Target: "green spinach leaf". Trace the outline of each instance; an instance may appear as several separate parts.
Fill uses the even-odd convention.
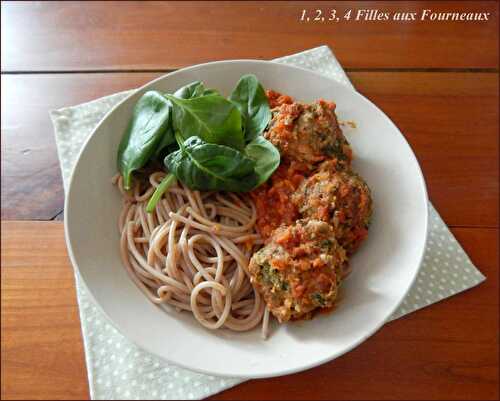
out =
[[[241,77],[236,87],[230,95],[230,99],[238,108],[242,116],[245,135],[246,140],[252,140],[261,134],[268,124],[271,118],[271,113],[267,97],[263,88],[255,75],[248,74]]]
[[[177,90],[173,95],[178,98],[183,99],[189,99],[197,97],[215,94],[219,94],[215,89],[207,88],[204,85],[201,81],[195,81],[182,87]]]
[[[212,95],[220,95],[218,91],[214,89],[210,88],[205,88],[203,92],[203,96]]]
[[[257,177],[254,172],[255,162],[241,152],[230,147],[206,142],[194,135],[183,142],[181,135],[176,135],[180,146],[179,150],[168,155],[164,161],[169,172],[173,174],[189,188],[197,190],[223,190],[235,192],[247,192],[254,188],[257,182]]]
[[[162,181],[157,187],[148,202],[145,210],[149,213],[155,212],[154,211],[158,202],[161,198],[165,191],[176,182],[176,177],[172,174],[167,174]]]
[[[242,150],[244,146],[244,138],[241,123],[241,115],[238,109],[234,104],[218,94],[211,94],[204,96],[188,99],[181,99],[171,95],[164,95],[169,99],[173,106],[173,126],[176,132],[179,132],[183,139],[196,136],[209,143],[225,145],[237,149]]]
[[[170,145],[175,144],[175,140],[172,128],[170,123],[162,137],[160,142],[154,154],[155,158],[161,157],[161,155],[165,149],[169,147]]]
[[[133,114],[127,129],[120,143],[118,150],[118,168],[124,180],[124,185],[125,189],[130,189],[132,176],[132,172],[144,166],[154,154],[166,131],[170,121],[171,109],[169,103],[162,94],[156,91],[148,91],[139,99],[134,108]]]
[[[195,81],[182,87],[175,91],[173,95],[178,98],[185,99],[187,99],[200,96],[204,94],[205,89],[204,84],[200,81]]]
[[[248,143],[245,149],[245,154],[253,160],[255,161],[255,172],[258,178],[256,186],[260,185],[266,181],[278,167],[280,163],[280,153],[274,145],[262,136],[257,136],[254,140]]]
[[[195,81],[182,87],[175,91],[173,95],[178,98],[184,99],[188,99],[196,97],[203,96],[211,94],[217,94],[217,91],[210,89],[205,88],[204,84],[200,81]],[[155,153],[155,157],[160,158],[165,148],[175,143],[174,130],[173,132],[172,124],[169,124],[159,144]]]

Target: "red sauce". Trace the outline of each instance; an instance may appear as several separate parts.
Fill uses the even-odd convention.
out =
[[[316,102],[319,104],[323,106],[325,106],[333,112],[334,112],[336,108],[336,104],[335,103],[331,101],[327,101],[323,99],[320,99]]]
[[[270,108],[274,108],[280,106],[284,104],[289,104],[293,103],[293,99],[290,96],[281,94],[281,93],[271,90],[267,90],[266,92],[267,98],[268,96],[269,104]]]
[[[290,163],[283,159],[281,164],[268,181],[250,193],[255,203],[257,210],[257,228],[264,239],[267,240],[270,236],[273,230],[282,224],[287,225],[293,224],[298,219],[299,214],[297,209],[290,199],[292,194],[304,179],[304,173],[307,167],[294,162]]]

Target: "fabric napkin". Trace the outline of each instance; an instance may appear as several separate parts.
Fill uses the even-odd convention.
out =
[[[140,349],[120,334],[98,308],[88,294],[85,285],[75,270],[76,284],[90,389],[91,399],[200,399],[241,383],[242,379],[215,377],[193,372],[168,363]],[[398,310],[391,316],[392,320],[451,296],[481,283],[485,278],[474,266],[431,204],[429,204],[429,234],[422,266],[416,281]],[[65,189],[80,149],[96,125],[113,106],[130,94],[133,90],[111,95],[86,103],[57,110],[51,113]],[[274,60],[278,62],[314,70],[354,89],[347,76],[328,46],[323,46]]]

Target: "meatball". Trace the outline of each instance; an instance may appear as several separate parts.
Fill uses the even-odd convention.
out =
[[[311,318],[313,311],[319,308],[333,308],[343,271],[347,266],[346,252],[336,241],[332,227],[327,223],[316,220],[299,220],[293,225],[280,227],[275,230],[268,244],[253,255],[248,268],[252,283],[262,295],[271,313],[281,322]]]
[[[273,109],[273,114],[268,129],[263,135],[277,147],[284,158],[309,165],[311,169],[322,160],[334,158],[341,165],[349,165],[352,158],[352,151],[338,124],[335,112],[335,103],[320,100],[311,104],[295,103],[285,103]]]
[[[292,201],[303,218],[322,220],[332,225],[339,244],[344,247],[349,255],[353,253],[367,236],[372,210],[372,202],[370,190],[368,186],[359,175],[350,170],[337,170],[332,162],[328,161],[322,164],[318,172],[304,180],[292,197]]]

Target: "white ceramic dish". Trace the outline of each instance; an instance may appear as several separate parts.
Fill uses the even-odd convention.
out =
[[[364,341],[383,325],[403,299],[417,275],[425,247],[427,228],[427,197],[424,179],[414,154],[401,133],[385,114],[360,94],[321,75],[303,69],[265,61],[237,60],[196,65],[164,76],[146,85],[112,109],[98,126],[82,149],[70,181],[65,210],[65,230],[70,257],[94,298],[119,331],[142,348],[175,364],[200,372],[224,376],[251,378],[277,376],[307,369],[336,358]],[[190,314],[167,311],[150,303],[129,279],[120,261],[117,221],[121,206],[121,196],[109,180],[116,172],[116,153],[118,144],[137,100],[146,90],[153,89],[170,92],[191,81],[200,80],[226,95],[244,73],[255,73],[266,88],[272,88],[303,101],[310,101],[320,98],[336,101],[339,119],[356,121],[357,129],[347,136],[355,152],[354,168],[365,178],[372,190],[374,201],[374,217],[369,237],[352,260],[353,272],[342,287],[342,300],[334,313],[320,316],[311,321],[271,326],[271,337],[266,341],[262,340],[258,329],[248,333],[212,332],[201,327]]]

